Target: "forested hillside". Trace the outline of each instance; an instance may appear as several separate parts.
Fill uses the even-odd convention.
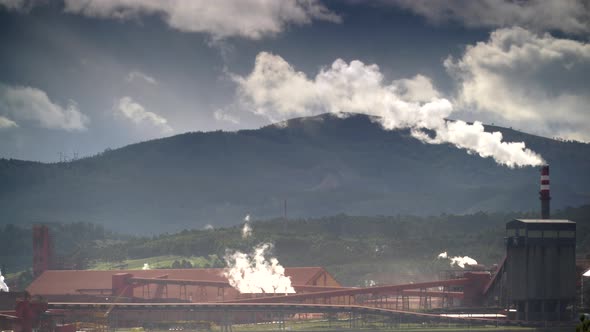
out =
[[[208,230],[184,230],[178,233],[146,237],[124,237],[106,231],[100,227],[84,224],[66,225],[50,224],[51,233],[59,244],[58,253],[62,262],[73,262],[78,265],[73,268],[139,268],[147,262],[154,268],[187,267],[224,267],[223,258],[227,250],[240,250],[248,253],[259,243],[270,243],[274,245],[273,253],[284,266],[324,266],[342,282],[348,285],[359,285],[370,280],[383,283],[414,281],[437,278],[438,271],[450,269],[449,262],[435,259],[439,253],[446,251],[452,256],[470,256],[482,264],[490,266],[500,262],[505,253],[504,244],[505,223],[514,218],[534,218],[535,214],[517,213],[479,213],[465,215],[443,215],[428,217],[404,216],[376,216],[370,217],[339,215],[324,218],[256,221],[251,224],[253,229],[252,236],[246,239],[241,236],[242,225]],[[0,233],[0,248],[4,254],[1,263],[11,272],[30,267],[31,261],[30,230],[8,225]],[[568,208],[554,213],[554,218],[566,218],[577,222],[577,251],[580,256],[590,253],[590,204],[576,208]],[[5,253],[18,252],[12,256]]]
[[[99,155],[74,161],[50,164],[13,160],[0,160],[0,222],[24,225],[37,222],[92,222],[122,232],[152,234],[204,227],[207,223],[217,227],[234,224],[248,213],[265,220],[283,215],[283,200],[287,200],[288,214],[291,218],[328,216],[343,213],[351,215],[425,215],[445,213],[461,214],[482,211],[492,212],[537,210],[539,174],[535,168],[510,169],[448,145],[429,145],[412,138],[408,131],[386,131],[366,116],[358,115],[345,118],[323,115],[291,120],[284,125],[232,132],[188,133],[105,151]],[[531,135],[505,128],[487,127],[487,130],[500,130],[507,141],[523,141],[551,164],[553,208],[590,203],[590,144],[560,141]]]

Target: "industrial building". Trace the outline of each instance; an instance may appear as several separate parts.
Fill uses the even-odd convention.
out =
[[[123,297],[137,301],[146,301],[150,300],[174,302],[191,302],[196,303],[229,301],[239,299],[245,296],[232,287],[223,275],[223,269],[215,268],[205,269],[170,269],[105,271],[91,270],[49,270],[42,272],[40,276],[31,283],[27,290],[32,296],[40,296],[52,302],[78,302],[91,301],[108,302],[113,300],[113,296]],[[290,277],[292,284],[299,290],[311,289],[317,287],[338,288],[342,287],[323,267],[294,267],[285,269],[285,275]]]
[[[515,319],[526,321],[549,321],[572,320],[576,295],[576,283],[578,279],[576,269],[576,223],[568,220],[550,219],[550,190],[549,167],[544,165],[541,169],[540,199],[541,203],[541,219],[517,219],[507,222],[505,242],[506,246],[506,255],[486,290],[489,295],[486,300],[487,305],[496,305],[508,307],[513,311]]]
[[[575,249],[576,223],[566,220],[538,219],[517,219],[507,223],[506,228],[506,244],[507,250],[506,271],[506,286],[507,302],[513,305],[517,310],[519,319],[528,320],[551,320],[572,319],[571,314],[567,315],[567,307],[573,305],[576,297],[576,274]]]
[[[100,318],[105,326],[135,326],[172,321],[214,321],[230,331],[232,322],[283,321],[312,314],[329,315],[348,315],[351,329],[356,327],[358,317],[364,315],[381,316],[385,322],[454,322],[471,325],[477,324],[536,325],[557,324],[561,321],[570,322],[574,319],[577,275],[576,266],[576,223],[568,220],[550,219],[549,167],[545,165],[541,170],[541,219],[517,219],[506,222],[506,256],[494,270],[464,270],[440,280],[398,285],[381,285],[370,287],[344,287],[322,267],[288,267],[284,274],[290,278],[296,294],[243,294],[233,288],[221,269],[169,269],[101,271],[75,270],[50,270],[51,256],[50,238],[46,227],[40,226],[33,231],[34,251],[34,270],[37,277],[27,289],[29,294],[43,302],[35,308],[46,308],[45,314],[50,318],[59,313],[62,322],[69,323]],[[468,311],[471,316],[449,315]],[[5,315],[19,321],[18,311],[14,316]]]

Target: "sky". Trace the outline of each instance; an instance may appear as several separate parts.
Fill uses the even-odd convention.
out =
[[[349,112],[379,116],[384,129],[411,128],[414,136],[428,143],[451,143],[509,166],[542,164],[541,157],[522,146],[506,144],[501,137],[483,134],[480,127],[459,121],[449,126],[444,119],[500,125],[543,136],[590,142],[590,0],[550,0],[542,1],[462,0],[429,2],[420,0],[327,1],[313,0],[191,0],[0,0],[0,157],[51,162],[92,155],[129,144],[187,132],[257,128],[294,117],[313,115],[328,112],[342,114]],[[434,138],[422,129],[434,130]]]

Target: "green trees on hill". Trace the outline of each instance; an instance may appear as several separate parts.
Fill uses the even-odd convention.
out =
[[[241,238],[241,225],[210,230],[186,230],[176,234],[168,234],[152,237],[136,238],[96,250],[94,259],[105,259],[113,252],[124,253],[128,259],[133,259],[163,255],[200,256],[211,258],[198,267],[214,267],[223,266],[221,259],[228,250],[240,250],[248,253],[257,243],[266,242],[274,244],[273,253],[284,266],[325,266],[343,282],[354,285],[365,281],[378,271],[385,273],[402,273],[410,279],[412,274],[426,274],[450,268],[448,262],[435,259],[440,252],[448,251],[450,255],[467,255],[489,266],[500,262],[504,254],[505,223],[514,218],[535,218],[536,214],[510,213],[480,213],[465,215],[444,215],[428,217],[402,216],[380,216],[374,217],[341,215],[319,218],[285,220],[279,219],[253,222],[253,236],[246,239]],[[570,219],[578,222],[578,253],[590,253],[590,205],[577,208],[570,208],[554,213],[554,217]],[[183,262],[179,261],[171,267],[183,267]]]
[[[185,230],[175,234],[164,234],[147,237],[125,236],[112,233],[99,226],[81,223],[71,224],[50,224],[50,231],[56,242],[57,255],[64,268],[81,268],[108,261],[110,268],[126,268],[126,260],[138,260],[148,262],[150,257],[169,256],[176,260],[153,268],[203,268],[224,266],[223,258],[227,251],[236,250],[249,253],[259,242],[272,243],[274,247],[272,253],[285,266],[324,266],[342,282],[348,285],[357,285],[385,278],[390,282],[414,280],[419,276],[436,278],[439,271],[451,268],[448,262],[435,259],[440,252],[447,251],[451,256],[467,255],[488,266],[500,262],[504,254],[505,223],[514,218],[535,218],[536,214],[516,213],[480,213],[461,215],[444,214],[430,217],[402,216],[378,216],[372,217],[339,215],[321,218],[256,221],[252,223],[253,235],[243,240],[241,233],[241,225],[207,230]],[[24,270],[31,266],[31,229],[10,225],[0,229],[0,261],[9,273]],[[576,208],[568,208],[554,213],[552,217],[570,219],[577,222],[577,254],[590,253],[590,204]]]
[[[532,167],[510,169],[496,164],[493,160],[469,154],[448,144],[433,145],[425,144],[413,138],[408,130],[386,131],[366,116],[358,115],[343,119],[326,115],[290,120],[287,127],[270,126],[258,129],[228,132],[189,133],[131,145],[79,160],[52,164],[0,159],[0,223],[21,224],[43,221],[71,222],[80,220],[101,224],[118,231],[145,234],[176,232],[185,228],[201,228],[209,224],[229,227],[249,213],[266,220],[282,214],[284,198],[289,202],[289,215],[307,217],[332,215],[340,212],[352,215],[426,215],[443,213],[474,213],[478,211],[536,210],[539,173]],[[590,182],[590,144],[557,141],[498,127],[486,128],[502,132],[506,141],[522,141],[556,167],[551,168],[553,196],[552,206],[580,205],[588,202]]]

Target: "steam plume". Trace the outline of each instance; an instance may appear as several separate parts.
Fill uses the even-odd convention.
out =
[[[478,264],[476,260],[468,256],[462,256],[464,257],[459,256],[451,257],[448,256],[447,252],[444,252],[439,254],[437,258],[440,259],[446,259],[450,260],[450,265],[452,266],[456,265],[464,269],[466,265],[476,265]]]
[[[285,269],[281,266],[276,258],[272,257],[268,260],[265,257],[268,251],[272,248],[272,244],[264,243],[255,247],[252,253],[247,254],[237,251],[233,253],[226,253],[224,258],[228,266],[224,271],[224,275],[228,280],[231,286],[238,290],[241,293],[276,293],[283,294],[296,292],[291,285],[290,277],[284,275]]]
[[[252,229],[250,225],[249,226],[250,219],[250,215],[246,215],[246,216],[244,219],[245,222],[243,227],[242,230],[242,238],[245,239],[251,236],[252,234]]]
[[[241,100],[253,107],[255,113],[265,116],[273,121],[295,116],[306,116],[326,112],[337,114],[342,116],[349,113],[362,113],[373,116],[387,130],[409,128],[414,137],[426,143],[433,144],[449,143],[483,157],[491,157],[498,163],[509,167],[536,166],[544,163],[541,156],[527,148],[523,142],[503,142],[501,132],[486,133],[482,124],[478,122],[471,124],[461,121],[446,121],[453,111],[452,103],[441,96],[433,87],[429,78],[419,75],[411,79],[399,80],[386,85],[378,65],[367,65],[355,59],[349,63],[337,58],[330,68],[323,68],[313,79],[309,79],[305,73],[297,71],[281,57],[266,52],[262,52],[257,55],[254,70],[246,77],[234,75],[233,79],[238,83]]]
[[[0,290],[5,292],[9,292],[9,287],[7,285],[4,280],[5,280],[4,276],[1,274],[1,270],[0,273]]]

